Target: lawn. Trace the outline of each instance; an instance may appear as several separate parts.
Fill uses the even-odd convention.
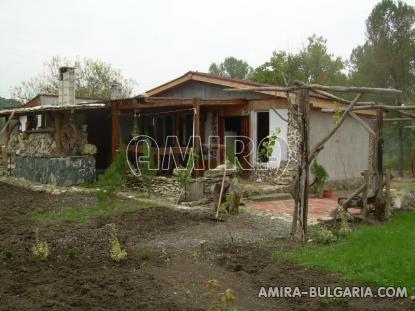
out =
[[[327,246],[319,245],[312,245],[303,247],[282,255],[278,252],[274,256],[280,260],[285,259],[309,267],[315,268],[327,272],[335,273],[347,280],[375,286],[406,286],[409,292],[415,293],[415,212],[402,212],[395,214],[390,222],[380,225],[365,225],[354,231],[344,240]]]

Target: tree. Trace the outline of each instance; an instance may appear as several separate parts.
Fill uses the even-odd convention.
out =
[[[3,109],[17,107],[21,104],[19,102],[13,99],[7,99],[0,96],[0,109]]]
[[[415,99],[415,8],[401,1],[383,0],[375,6],[366,22],[366,42],[353,50],[350,61],[351,65],[351,79],[354,84],[381,87],[389,87],[403,90],[403,102],[407,103]],[[385,160],[390,162],[398,150],[399,155],[397,163],[400,175],[403,175],[404,162],[403,155],[410,152],[411,144],[405,144],[404,139],[411,140],[413,136],[412,132],[402,126],[402,122],[397,123],[390,123],[385,126],[385,151],[392,158]],[[392,100],[377,96],[377,100]],[[393,113],[388,116],[400,116]],[[411,164],[407,161],[407,166]]]
[[[352,66],[351,77],[354,84],[382,87],[391,87],[403,90],[406,99],[413,98],[415,90],[415,8],[401,1],[383,0],[375,6],[366,22],[366,42],[353,50],[350,61]]]
[[[285,85],[284,78],[289,85],[295,80],[300,80],[308,83],[333,84],[347,84],[348,77],[345,73],[347,63],[339,57],[335,57],[327,52],[327,40],[320,36],[312,35],[308,40],[308,45],[296,53],[291,53],[283,51],[274,51],[269,61],[255,69],[252,78],[255,81],[280,85]]]
[[[253,69],[246,61],[232,57],[227,57],[223,62],[218,64],[216,63],[212,63],[209,68],[209,73],[227,77],[247,80],[250,79]]]
[[[76,68],[75,88],[76,92],[76,96],[80,97],[103,98],[110,98],[111,86],[115,81],[122,84],[122,95],[126,97],[130,96],[136,81],[124,78],[120,70],[114,68],[108,63],[98,60],[88,58],[72,60],[56,56],[44,63],[42,72],[29,80],[21,82],[21,84],[12,88],[11,94],[13,98],[23,103],[31,99],[38,94],[44,93],[57,95],[59,83],[59,67],[66,66],[72,66]]]

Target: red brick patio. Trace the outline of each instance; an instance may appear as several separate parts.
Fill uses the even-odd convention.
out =
[[[327,220],[331,219],[330,212],[334,210],[339,206],[337,202],[337,197],[335,198],[309,198],[309,218],[312,220]],[[248,204],[248,207],[269,212],[277,214],[286,214],[292,216],[293,211],[294,203],[292,199],[286,200],[267,201],[257,202],[252,202]],[[357,209],[349,209],[349,212],[354,213],[361,212]]]

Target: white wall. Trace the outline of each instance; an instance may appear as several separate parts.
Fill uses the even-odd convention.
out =
[[[348,117],[336,132],[325,145],[324,149],[319,154],[317,158],[318,162],[325,167],[329,175],[329,180],[338,180],[359,177],[363,170],[368,169],[369,163],[369,133],[364,129],[360,123],[351,117]],[[334,126],[332,114],[318,111],[312,111],[310,119],[310,143],[312,148],[324,137],[325,137]]]

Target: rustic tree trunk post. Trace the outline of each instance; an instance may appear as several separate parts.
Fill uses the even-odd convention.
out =
[[[404,158],[403,160],[404,155],[403,148],[403,139],[404,141],[403,132],[403,127],[401,122],[399,125],[398,135],[399,139],[399,149],[398,166],[399,176],[402,177],[403,177],[403,166]]]
[[[196,155],[195,164],[195,176],[197,177],[201,176],[201,165],[202,155],[201,153],[202,151],[200,143],[201,143],[200,118],[200,107],[201,99],[199,98],[194,98],[193,106],[195,110],[195,129],[194,136],[195,134],[194,140],[195,144],[194,147],[195,157]]]
[[[378,108],[377,113],[376,150],[376,165],[375,169],[376,175],[376,182],[375,209],[376,217],[380,220],[384,220],[386,215],[385,214],[385,200],[383,192],[383,153],[384,149],[383,132],[383,110]]]
[[[54,131],[55,151],[55,156],[61,157],[63,155],[62,140],[62,114],[59,112],[55,112],[53,113],[54,127]]]
[[[362,198],[363,204],[361,212],[361,215],[366,218],[368,212],[367,201],[369,186],[369,172],[368,170],[364,170],[363,174],[365,186],[362,193]]]
[[[390,191],[391,181],[391,170],[389,169],[386,170],[385,179],[385,186],[386,190],[385,199],[385,218],[389,218],[390,217],[391,205],[391,195]]]
[[[111,150],[112,154],[112,160],[113,162],[117,154],[117,151],[119,147],[120,139],[120,114],[119,103],[115,101],[112,105],[111,116],[112,114],[112,146]]]
[[[298,189],[298,212],[301,230],[300,235],[302,242],[305,242],[307,231],[308,209],[308,195],[309,173],[309,128],[310,108],[308,98],[308,90],[304,89],[297,92],[297,100],[299,113],[300,123],[301,142],[299,150],[300,154],[299,164]]]
[[[4,163],[8,163],[7,162],[9,158],[8,151],[7,152],[9,142],[10,140],[10,117],[6,120],[7,124],[5,126],[4,132],[4,136],[5,138],[3,154],[2,155]]]

